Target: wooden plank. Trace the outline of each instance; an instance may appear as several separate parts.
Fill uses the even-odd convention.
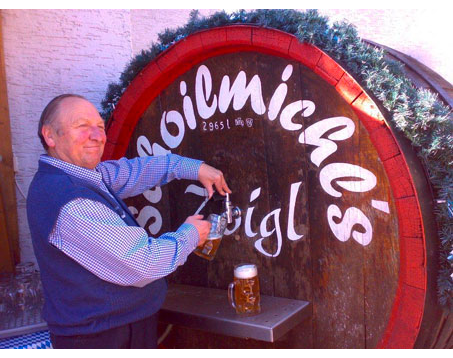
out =
[[[333,183],[335,189],[342,193],[340,197],[335,197],[327,192],[321,185],[321,174],[326,167],[338,163],[357,164],[359,160],[359,134],[355,132],[350,138],[336,142],[338,149],[320,162],[314,161],[313,152],[316,147],[312,145],[307,146],[310,159],[308,170],[308,177],[310,212],[310,229],[313,270],[313,322],[314,348],[365,348],[364,298],[363,247],[350,237],[344,243],[334,235],[328,221],[328,210],[334,205],[341,213],[341,219],[337,215],[332,219],[336,225],[345,220],[345,212],[351,207],[357,206],[358,196],[340,188]],[[308,118],[306,126],[308,127],[329,118],[342,116],[352,119],[356,123],[352,111],[335,92],[334,88],[328,85],[314,74],[307,71],[304,75],[303,82],[310,85],[309,98],[317,105],[315,114]],[[324,134],[321,138],[326,138],[328,134]],[[333,129],[326,133],[334,133]],[[335,131],[341,129],[336,126]],[[308,141],[308,134],[304,139]]]
[[[442,323],[440,330],[436,338],[436,342],[434,346],[431,348],[439,349],[452,348],[453,344],[453,314],[451,313],[444,313],[445,318]]]
[[[282,239],[281,248],[278,256],[267,260],[269,269],[273,273],[274,283],[274,292],[275,296],[312,301],[312,269],[310,235],[308,216],[309,210],[307,176],[305,169],[307,165],[306,147],[298,142],[299,131],[288,131],[282,126],[279,114],[275,119],[271,120],[274,116],[269,112],[261,119],[266,123],[264,135],[269,193],[269,200],[270,210],[281,209],[279,217],[279,223]],[[293,71],[287,81],[288,91],[284,101],[280,113],[289,105],[298,101],[304,97],[301,69],[305,67],[294,61],[290,61],[275,57],[263,55],[258,57],[259,71],[263,84],[264,103],[269,104],[282,76],[285,71]],[[303,322],[275,343],[275,348],[291,347],[296,348],[312,348],[312,319]],[[305,125],[303,116],[298,112],[291,121],[297,125]],[[276,252],[275,238],[271,253]],[[293,206],[289,205],[292,200]]]
[[[267,178],[268,168],[265,155],[264,130],[264,122],[257,119],[257,115],[252,111],[249,98],[241,111],[234,110],[232,101],[223,114],[218,109],[215,115],[201,122],[201,128],[200,137],[202,145],[202,158],[224,173],[233,192],[231,199],[234,205],[242,209],[241,225],[234,233],[224,237],[216,258],[209,266],[208,279],[211,287],[226,288],[232,280],[234,266],[244,262],[257,263],[260,277],[260,287],[263,294],[274,295],[274,285],[273,274],[266,263],[266,259],[256,251],[254,244],[259,234],[252,237],[247,236],[245,226],[247,209],[254,207],[253,212],[250,216],[250,228],[253,233],[258,233],[261,220],[270,211],[268,195],[269,191]],[[256,54],[248,53],[241,54],[231,54],[211,59],[205,62],[213,77],[213,92],[218,94],[221,82],[224,76],[229,76],[231,86],[241,70],[246,69],[246,82],[249,83],[253,75],[258,72]],[[261,192],[257,199],[250,201],[252,192],[260,188]],[[225,127],[216,131],[216,121],[219,126],[222,121]]]
[[[388,179],[377,153],[364,126],[357,122],[357,130],[359,134],[360,142],[359,146],[360,158],[359,164],[363,168],[371,172],[376,178],[377,185],[371,190],[361,195],[360,209],[369,220],[372,225],[373,234],[372,241],[363,250],[364,260],[363,264],[364,276],[364,298],[366,337],[366,348],[375,348],[383,335],[389,320],[396,292],[400,267],[400,254],[397,211],[392,196]]]
[[[4,205],[3,216],[0,220],[5,222],[6,230],[6,234],[3,234],[3,229],[0,239],[1,248],[0,253],[1,270],[12,271],[16,262],[20,262],[19,242],[18,223],[16,197],[14,181],[14,172],[10,122],[7,92],[4,51],[1,18],[1,9],[0,12],[0,133],[2,133],[2,139],[0,142],[0,168],[2,192],[2,200]]]
[[[453,86],[442,77],[431,69],[412,57],[388,47],[374,42],[370,40],[364,40],[367,42],[376,47],[383,49],[388,52],[387,56],[391,59],[395,58],[409,68],[409,70],[405,69],[406,74],[414,83],[418,87],[430,87],[434,93],[437,92],[443,101],[451,107],[453,107]]]
[[[8,235],[6,223],[6,215],[3,197],[2,191],[0,186],[0,259],[1,257],[0,264],[0,272],[14,272],[14,259],[12,253],[13,251],[11,250],[10,243],[8,239]],[[0,175],[0,183],[1,181],[1,177]]]
[[[180,77],[159,94],[159,106],[160,112],[158,117],[153,119],[155,122],[152,131],[161,134],[160,124],[164,115],[166,123],[168,119],[174,118],[175,111],[179,113],[184,124],[184,135],[180,145],[173,149],[171,149],[172,153],[196,159],[207,160],[201,156],[201,144],[199,138],[199,123],[193,130],[188,126],[186,117],[190,117],[190,115],[185,115],[183,110],[184,96],[194,97],[193,91],[195,74],[194,76],[194,68]],[[191,185],[202,186],[198,181],[181,181],[175,180],[162,188],[168,195],[165,204],[168,208],[169,230],[174,231],[185,221],[188,216],[192,216],[204,199],[205,198],[190,192],[186,192]],[[180,267],[169,277],[169,281],[171,282],[208,287],[208,271],[209,263],[205,260],[200,258],[194,254],[191,254],[184,265]],[[171,122],[166,125],[170,134],[176,136],[180,134],[181,129]],[[161,138],[157,143],[166,148],[169,146]],[[194,113],[196,116],[196,108],[194,108]]]

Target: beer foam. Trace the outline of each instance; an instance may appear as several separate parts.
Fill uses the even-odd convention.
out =
[[[257,276],[257,269],[256,265],[250,264],[245,264],[235,268],[234,272],[234,276],[237,278],[242,279],[251,278]]]

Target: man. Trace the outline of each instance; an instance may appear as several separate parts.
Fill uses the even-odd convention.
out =
[[[27,212],[34,250],[40,269],[45,301],[43,316],[48,324],[54,348],[156,348],[157,313],[164,300],[167,286],[164,277],[183,264],[190,253],[206,241],[211,224],[200,215],[191,216],[174,232],[167,233],[157,238],[149,237],[144,229],[140,227],[121,199],[137,195],[154,186],[162,185],[174,179],[198,179],[212,196],[214,186],[221,195],[230,191],[220,171],[200,161],[173,155],[100,162],[106,139],[103,121],[95,107],[83,97],[76,95],[62,95],[53,99],[44,110],[40,119],[38,134],[48,154],[40,157],[39,168],[30,186],[27,202]]]

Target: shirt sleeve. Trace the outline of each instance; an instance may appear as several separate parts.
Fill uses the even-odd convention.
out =
[[[161,156],[138,157],[133,159],[122,158],[115,161],[106,161],[99,164],[96,168],[101,174],[106,184],[122,199],[138,195],[153,187],[163,185],[175,179],[180,179],[197,180],[199,168],[203,162],[198,160],[188,158],[173,154],[169,154]]]
[[[49,238],[49,242],[95,275],[104,280],[118,285],[142,287],[155,280],[168,275],[185,262],[189,254],[196,248],[199,238],[197,229],[193,225],[185,223],[179,227],[177,231],[166,233],[157,238],[149,237],[144,229],[140,227],[129,226],[112,210],[100,202],[82,198],[77,198],[66,204],[61,210],[54,228]]]

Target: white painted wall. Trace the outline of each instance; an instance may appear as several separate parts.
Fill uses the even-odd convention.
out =
[[[13,151],[18,163],[17,183],[19,188],[17,192],[20,240],[22,261],[34,260],[25,208],[25,198],[29,185],[36,170],[39,155],[44,152],[36,133],[39,116],[46,104],[56,95],[69,92],[83,94],[101,110],[100,103],[110,82],[116,82],[129,61],[143,49],[149,48],[152,42],[157,40],[157,34],[167,28],[177,27],[186,23],[190,10],[11,10],[2,10],[2,22]],[[425,10],[343,10],[319,10],[333,21],[345,19],[357,26],[360,36],[388,46],[414,57],[443,76],[446,80],[453,81],[452,52],[449,42],[448,13],[447,9]],[[215,10],[201,10],[201,14],[210,15]]]
[[[453,67],[450,63],[453,59],[453,42],[451,38],[451,12],[446,8],[436,9],[381,9],[375,10],[371,9],[353,10],[344,9],[338,10],[320,10],[322,14],[328,16],[331,21],[339,21],[346,20],[356,26],[359,34],[362,38],[371,40],[399,51],[416,59],[436,72],[453,84]]]

